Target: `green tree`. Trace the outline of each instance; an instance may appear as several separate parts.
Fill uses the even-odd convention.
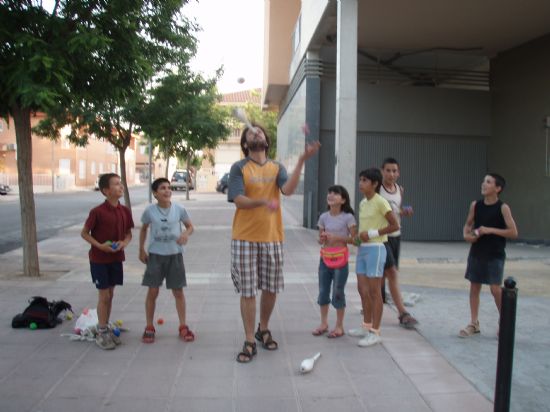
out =
[[[188,60],[195,51],[194,26],[180,14],[180,9],[188,0],[109,0],[56,0],[51,11],[44,10],[41,0],[5,0],[0,3],[0,115],[6,118],[13,116],[16,131],[18,180],[21,209],[23,252],[23,273],[29,276],[40,276],[39,268],[32,175],[32,152],[31,113],[42,110],[48,114],[47,121],[39,127],[40,133],[55,139],[59,137],[59,129],[68,123],[73,127],[69,138],[76,144],[85,145],[91,133],[112,143],[120,150],[121,170],[125,181],[124,152],[128,146],[144,98],[143,93],[152,76],[170,63],[179,64]],[[125,197],[129,206],[127,188]]]
[[[259,124],[263,126],[268,134],[271,141],[271,144],[268,150],[268,156],[273,159],[277,157],[277,122],[278,112],[274,111],[263,111],[259,105],[252,102],[247,102],[244,107],[246,113],[249,120],[253,123]],[[252,91],[252,95],[258,92]]]
[[[118,150],[121,178],[125,189],[124,197],[126,205],[131,208],[126,173],[125,153],[131,143],[133,134],[138,130],[147,98],[147,86],[153,81],[153,77],[175,65],[184,66],[195,52],[196,40],[193,34],[197,28],[182,15],[181,8],[188,0],[143,0],[139,1],[117,0],[92,2],[92,7],[81,7],[90,1],[67,1],[65,12],[79,21],[84,30],[92,31],[94,38],[108,39],[81,63],[82,69],[74,76],[73,91],[78,97],[71,107],[60,106],[48,112],[49,117],[42,125],[40,133],[54,137],[63,125],[70,124],[72,132],[68,139],[77,144],[86,145],[91,135],[110,142]]]
[[[77,48],[76,44],[81,43],[86,35],[76,29],[76,22],[62,18],[57,13],[57,6],[51,14],[39,6],[41,2],[21,1],[14,0],[0,2],[0,115],[7,119],[10,115],[14,119],[17,147],[17,161],[23,249],[23,273],[28,276],[40,276],[37,242],[32,173],[32,150],[31,113],[41,110],[46,110],[57,105],[68,105],[71,98],[69,84],[72,80],[79,57],[90,51],[87,47]]]
[[[199,164],[200,153],[206,149],[214,149],[220,140],[226,139],[229,132],[229,112],[217,104],[220,98],[216,89],[216,82],[220,73],[211,79],[205,79],[200,75],[191,73],[187,67],[182,67],[178,72],[169,74],[160,80],[159,84],[151,93],[152,99],[146,106],[143,117],[143,130],[164,155],[166,159],[175,156],[186,165],[188,179],[189,179],[191,166]],[[186,195],[189,199],[189,190]]]

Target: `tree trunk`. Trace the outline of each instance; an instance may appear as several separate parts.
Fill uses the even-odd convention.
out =
[[[165,171],[165,177],[168,179],[170,179],[168,175],[169,169],[169,160],[168,151],[165,152],[164,157],[166,162]]]
[[[189,200],[190,198],[189,194],[190,190],[190,184],[191,180],[190,171],[190,155],[188,155],[186,161],[186,168],[187,172],[186,177],[187,182],[186,183],[186,200]]]
[[[120,167],[121,179],[124,189],[124,201],[126,206],[131,210],[131,205],[128,186],[127,181],[126,171],[125,152],[128,146],[125,142],[122,147],[118,148],[119,154]]]
[[[21,108],[17,106],[12,108],[12,112],[14,119],[16,135],[18,179],[20,204],[21,224],[23,251],[23,272],[25,276],[38,277],[40,276],[37,242],[34,196],[33,193],[32,155],[31,110],[28,108]]]

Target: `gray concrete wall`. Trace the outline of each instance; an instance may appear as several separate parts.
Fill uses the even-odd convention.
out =
[[[543,119],[550,116],[550,34],[531,42],[500,54],[491,61],[492,117],[493,134],[488,146],[488,165],[490,170],[500,173],[506,178],[508,186],[502,196],[503,200],[509,203],[518,226],[520,238],[535,241],[545,240],[550,243],[550,177],[545,175],[546,135],[549,131],[545,129]]]
[[[358,135],[348,137],[357,140],[357,171],[372,166],[379,166],[383,158],[390,156],[395,157],[401,162],[403,177],[400,182],[408,188],[408,201],[416,210],[415,218],[404,223],[404,238],[411,240],[461,240],[462,228],[469,203],[480,196],[480,183],[486,171],[486,141],[491,132],[490,109],[490,96],[488,91],[368,85],[362,82],[358,87]],[[321,140],[322,146],[320,176],[320,190],[334,181],[334,115],[335,83],[330,79],[323,79],[321,102]],[[357,190],[356,186],[347,190]]]
[[[358,132],[373,131],[379,132],[416,133],[441,135],[480,136],[487,136],[491,134],[490,95],[487,91],[413,87],[387,86],[372,85],[365,83],[358,83],[358,111],[357,126]],[[334,130],[335,118],[334,102],[335,98],[335,81],[331,79],[323,79],[321,115],[321,128],[327,130]]]

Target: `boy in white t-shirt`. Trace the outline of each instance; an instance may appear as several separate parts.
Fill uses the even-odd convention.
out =
[[[142,223],[139,242],[139,259],[147,265],[141,285],[149,287],[145,303],[146,315],[146,327],[142,337],[143,343],[153,343],[155,338],[155,329],[153,324],[156,301],[159,293],[159,289],[165,278],[167,288],[172,290],[175,300],[179,321],[179,337],[186,342],[192,342],[196,337],[186,324],[186,315],[185,300],[183,289],[186,285],[186,276],[182,253],[183,249],[194,229],[186,210],[181,206],[171,202],[171,194],[170,181],[165,178],[158,178],[152,184],[152,192],[158,203],[146,207],[141,219]],[[145,249],[145,241],[150,227],[148,254]],[[185,230],[181,231],[183,223]]]
[[[382,288],[383,297],[385,293],[385,280],[387,278],[392,299],[399,313],[398,317],[400,325],[411,330],[419,322],[405,309],[399,286],[398,277],[399,258],[401,238],[401,231],[399,230],[388,234],[388,239],[385,244],[387,251],[386,263],[384,267],[384,278]],[[392,158],[385,158],[381,168],[383,179],[380,191],[380,195],[388,201],[400,224],[400,216],[412,216],[414,210],[409,206],[402,206],[404,189],[397,182],[400,175],[399,165],[396,159]]]

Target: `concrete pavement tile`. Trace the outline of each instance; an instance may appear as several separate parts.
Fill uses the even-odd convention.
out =
[[[205,378],[214,376],[217,377],[222,377],[232,380],[234,373],[234,365],[226,360],[223,362],[217,359],[210,359],[207,357],[193,357],[191,358],[187,357],[181,369],[180,378],[202,377]]]
[[[184,359],[193,359],[202,360],[209,359],[214,361],[225,362],[235,357],[237,352],[237,347],[239,351],[242,346],[242,341],[239,345],[232,347],[228,344],[222,345],[223,344],[204,345],[196,341],[190,344],[184,355]]]
[[[7,379],[13,379],[18,377],[36,379],[45,378],[52,383],[51,376],[62,376],[74,366],[75,362],[74,360],[53,359],[38,359],[34,357],[23,360],[19,363],[15,369],[13,369]]]
[[[129,372],[124,374],[124,375],[118,384],[115,390],[116,395],[127,398],[142,397],[146,394],[156,397],[168,397],[172,388],[175,374],[168,371],[165,375],[165,372],[152,372],[149,373],[135,374]],[[151,376],[155,376],[155,378],[151,380]]]
[[[107,379],[103,376],[94,375],[80,376],[68,375],[53,391],[50,396],[55,397],[69,398],[76,396],[89,396],[97,399],[101,399],[108,395],[113,386],[113,379]]]
[[[407,356],[395,357],[396,361],[401,369],[407,374],[437,373],[442,373],[447,374],[456,372],[456,369],[452,366],[440,354],[435,356]]]
[[[195,342],[189,343],[184,342],[174,333],[171,335],[167,335],[159,334],[157,330],[155,342],[150,344],[139,342],[139,357],[147,362],[154,361],[152,362],[161,361],[173,361],[180,358],[185,355],[186,346],[195,344]]]
[[[288,379],[289,375],[298,370],[290,365],[288,358],[283,350],[279,350],[272,353],[258,348],[259,353],[253,360],[253,361],[247,364],[239,364],[235,359],[242,346],[237,350],[234,351],[233,357],[235,365],[235,379],[238,380],[259,377],[257,378],[274,377],[285,377]]]
[[[364,412],[365,408],[361,399],[356,396],[348,396],[344,397],[336,397],[332,398],[326,397],[300,397],[301,412],[332,412],[336,411],[357,412]]]
[[[403,373],[398,366],[387,353],[378,352],[377,356],[371,353],[370,356],[359,357],[356,352],[352,355],[341,356],[341,361],[343,366],[349,375],[355,378],[362,378],[368,376],[381,374],[379,372],[390,375],[398,375]],[[357,349],[364,350],[362,347]]]
[[[236,406],[235,411],[238,412],[256,412],[260,410],[267,412],[271,411],[284,412],[300,412],[296,399],[293,397],[289,398],[267,399],[263,397],[253,397],[251,398],[240,398],[235,401]]]
[[[259,397],[266,399],[281,398],[289,398],[295,395],[292,381],[288,376],[272,376],[270,373],[269,368],[264,368],[265,374],[257,376],[241,376],[235,380],[236,388],[236,395],[238,398]]]
[[[106,402],[101,410],[104,412],[139,412],[162,411],[166,408],[168,401],[167,397],[160,397],[153,393],[152,392],[150,397],[143,393],[139,396],[131,397],[122,396],[115,392]],[[97,404],[96,406],[96,412],[97,410]]]
[[[120,371],[128,367],[128,364],[131,360],[131,358],[125,357],[116,357],[110,358],[107,362],[99,357],[93,357],[92,361],[88,355],[78,364],[78,366],[71,371],[70,376],[102,376],[109,379],[114,380],[120,375]],[[116,349],[121,351],[120,349]]]
[[[33,377],[17,375],[11,375],[4,378],[0,385],[0,399],[9,398],[15,399],[29,397],[35,397],[39,399],[46,395],[51,388],[56,384],[57,379],[45,379],[42,377]]]
[[[427,394],[423,396],[433,412],[460,412],[464,411],[473,412],[489,412],[493,411],[494,407],[493,403],[488,400],[478,392],[472,392],[468,393],[457,393],[435,394]]]
[[[10,395],[1,394],[0,399],[0,410],[3,412],[24,412],[31,411],[32,406],[40,402],[41,398],[33,394],[26,394],[18,391]]]
[[[192,397],[180,398],[179,397],[173,399],[167,412],[215,412],[233,412],[237,409],[234,408],[234,401],[231,397],[223,398],[202,398]],[[143,410],[143,412],[147,412],[147,410]],[[139,409],[135,411],[139,412]],[[155,409],[149,409],[150,411]],[[118,412],[116,409],[114,412]]]
[[[438,356],[439,354],[429,343],[420,341],[400,340],[384,340],[384,336],[382,334],[383,342],[384,346],[390,354],[396,358],[401,358],[414,355],[415,356]]]
[[[66,397],[50,397],[44,400],[32,410],[34,411],[47,412],[74,411],[83,412],[93,412],[98,411],[100,403],[97,398],[91,397],[81,396],[81,394],[75,394],[74,396]]]
[[[365,399],[370,396],[377,395],[375,396],[390,395],[397,393],[413,395],[417,393],[417,390],[408,378],[408,377],[401,373],[386,373],[382,368],[376,375],[372,374],[362,377],[358,376],[354,378],[354,384],[358,393]]]
[[[188,398],[230,398],[233,396],[234,386],[233,380],[225,377],[215,377],[211,376],[207,377],[189,377],[185,376],[176,381],[173,393],[173,398],[184,398],[185,401]]]
[[[302,398],[314,398],[316,397],[329,398],[352,397],[356,395],[354,389],[348,380],[344,378],[338,379],[333,378],[327,370],[322,375],[320,370],[315,370],[307,374],[298,376],[295,378],[295,383],[299,396]]]
[[[421,395],[432,394],[437,394],[471,392],[475,391],[474,387],[461,375],[457,372],[452,373],[434,373],[412,374],[408,376],[419,391]]]
[[[400,387],[396,385],[391,393],[387,393],[382,394],[374,393],[364,397],[364,403],[366,404],[368,412],[408,411],[406,412],[432,412],[432,410],[421,396],[415,392],[402,392]]]

